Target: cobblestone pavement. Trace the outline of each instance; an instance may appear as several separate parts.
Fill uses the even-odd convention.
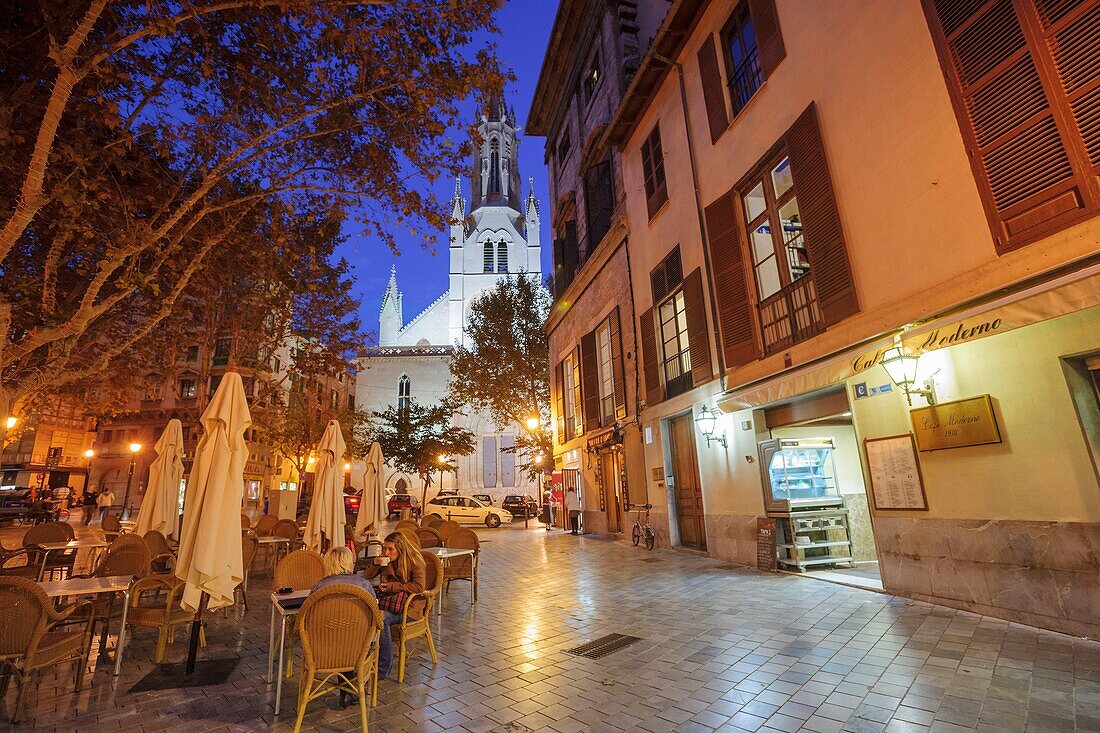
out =
[[[370,718],[371,731],[546,731],[550,733],[641,731],[892,731],[1100,731],[1100,644],[868,591],[783,575],[760,574],[687,553],[638,549],[618,541],[517,527],[480,531],[483,542],[478,604],[471,605],[468,584],[456,584],[445,598],[442,622],[432,622],[441,658],[433,669],[423,646],[416,644],[404,685],[384,680]],[[134,693],[128,690],[152,669],[153,632],[141,629],[127,646],[121,677],[110,677],[105,659],[74,695],[70,668],[45,674],[27,703],[34,719],[18,729],[70,731],[292,730],[296,679],[285,687],[281,716],[273,716],[274,685],[265,683],[270,577],[253,577],[247,613],[211,618],[205,658],[239,657],[239,664],[224,685]],[[303,730],[357,730],[357,707],[341,709],[332,695],[311,704]],[[635,644],[596,661],[571,655],[564,650],[612,633],[641,637]],[[187,634],[178,634],[168,661],[183,660]],[[0,710],[6,720],[14,699],[14,684]]]

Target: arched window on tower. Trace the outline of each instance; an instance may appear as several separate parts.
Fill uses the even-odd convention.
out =
[[[505,273],[508,272],[508,242],[502,239],[497,246],[497,272]]]
[[[500,148],[498,139],[493,138],[490,143],[490,172],[489,193],[499,194],[501,190],[500,167]]]
[[[405,410],[409,408],[411,400],[411,385],[410,378],[406,375],[402,375],[399,380],[398,391],[398,410]]]
[[[486,241],[484,244],[484,267],[483,272],[488,273],[494,272],[494,244],[490,241]]]

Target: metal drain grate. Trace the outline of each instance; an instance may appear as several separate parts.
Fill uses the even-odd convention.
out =
[[[594,641],[565,651],[567,653],[592,659],[599,659],[633,644],[641,640],[642,638],[619,634],[610,634]]]

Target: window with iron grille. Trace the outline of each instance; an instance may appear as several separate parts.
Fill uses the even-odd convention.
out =
[[[735,117],[761,86],[764,79],[759,57],[756,32],[747,0],[738,5],[731,16],[722,34],[733,113]]]
[[[657,125],[642,144],[641,153],[648,214],[651,219],[668,199],[659,126]]]
[[[406,375],[402,375],[399,380],[398,393],[398,406],[399,410],[404,410],[409,408],[411,400],[411,383],[410,378]]]
[[[686,310],[683,290],[681,286],[658,306],[658,323],[662,363],[662,374],[665,384],[665,397],[667,398],[684,393],[692,387],[690,354]]]

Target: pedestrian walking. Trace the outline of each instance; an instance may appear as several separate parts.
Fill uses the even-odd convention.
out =
[[[109,508],[114,504],[115,498],[113,491],[109,488],[104,488],[98,496],[97,503],[99,510],[99,515],[101,524]]]
[[[579,529],[580,505],[575,488],[569,488],[565,497],[565,509],[570,522],[571,528],[570,534],[577,535]]]
[[[88,488],[84,493],[82,499],[82,507],[83,513],[82,524],[86,526],[91,523],[97,505],[98,495],[93,486]]]

